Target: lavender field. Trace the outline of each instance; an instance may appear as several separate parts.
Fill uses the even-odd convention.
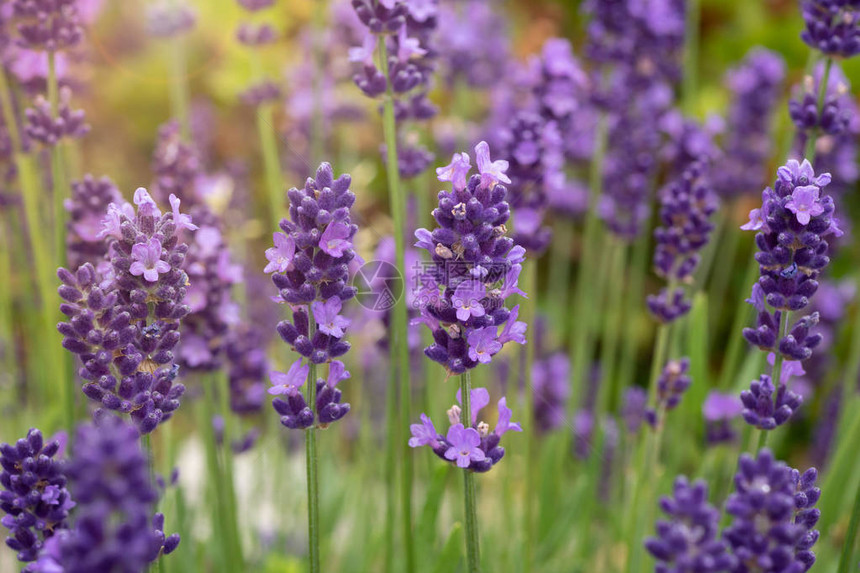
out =
[[[0,0],[0,533],[0,573],[847,573],[860,569],[860,246],[854,235],[860,218],[860,106],[860,0]]]

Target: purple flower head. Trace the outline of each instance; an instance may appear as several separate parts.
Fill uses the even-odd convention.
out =
[[[191,216],[187,214],[181,214],[179,210],[181,200],[174,194],[170,194],[169,201],[171,206],[174,223],[178,230],[185,229],[192,231],[197,230],[198,226],[193,224]]]
[[[344,338],[344,330],[351,322],[340,314],[344,302],[355,295],[354,287],[347,286],[350,264],[356,257],[351,241],[358,228],[350,221],[350,209],[356,198],[349,188],[351,180],[347,174],[335,179],[330,164],[322,163],[314,178],[308,178],[303,189],[292,188],[287,194],[290,200],[289,219],[283,219],[280,224],[283,234],[275,233],[275,248],[267,251],[267,272],[274,272],[272,279],[279,292],[278,300],[290,305],[292,317],[279,323],[276,328],[280,336],[293,350],[313,364],[330,363],[328,382],[321,378],[314,381],[317,394],[315,403],[309,405],[298,391],[287,400],[276,398],[272,406],[281,415],[281,424],[290,429],[305,429],[317,423],[323,427],[343,417],[349,410],[349,404],[341,403],[341,392],[335,385],[349,376],[338,358],[347,353],[351,346]]]
[[[438,180],[444,182],[451,182],[455,190],[466,188],[467,177],[471,169],[470,158],[467,153],[454,153],[451,163],[447,166],[437,168],[436,171]]]
[[[461,154],[440,174],[440,178],[453,180],[453,191],[440,191],[438,205],[433,214],[438,226],[435,230],[419,229],[415,232],[416,246],[429,251],[433,264],[429,267],[422,267],[422,276],[416,278],[415,284],[424,285],[425,296],[418,297],[422,319],[433,331],[434,343],[425,349],[426,356],[445,366],[449,373],[458,374],[475,367],[479,363],[488,363],[507,341],[524,339],[525,324],[516,322],[516,314],[506,308],[505,299],[513,294],[523,294],[517,285],[524,250],[514,248],[513,241],[507,237],[505,224],[510,216],[510,208],[505,201],[506,188],[501,183],[483,184],[481,175],[471,175],[463,188],[458,186],[459,179],[468,177],[468,155]],[[455,168],[465,170],[455,175]]]
[[[718,538],[720,512],[708,503],[707,483],[701,480],[691,485],[684,476],[680,476],[674,481],[673,496],[660,498],[660,507],[669,520],[658,520],[656,525],[657,537],[645,539],[645,548],[657,559],[656,571],[672,571],[679,572],[694,571],[698,573],[715,573],[731,570],[736,566],[736,559],[727,550],[727,544]]]
[[[780,382],[779,387],[775,389],[770,376],[761,375],[759,379],[751,383],[750,389],[741,392],[740,397],[744,407],[742,414],[746,422],[751,425],[763,430],[772,430],[788,421],[793,414],[802,404],[802,398],[788,389],[785,383]]]
[[[860,53],[860,13],[855,2],[842,0],[804,0],[801,4],[801,10],[805,24],[805,28],[801,34],[802,40],[809,46],[827,56],[842,58],[849,58]]]
[[[519,309],[519,304],[511,309],[509,317],[505,323],[498,337],[498,341],[502,344],[509,342],[515,342],[519,344],[526,344],[525,334],[527,329],[527,324],[521,321],[517,321]]]
[[[471,428],[466,428],[461,424],[455,424],[449,430],[446,437],[448,448],[445,453],[445,458],[451,461],[455,461],[456,465],[461,468],[468,468],[472,462],[482,462],[485,458],[484,452],[480,449],[481,437],[475,429]]]
[[[435,449],[438,445],[438,434],[432,422],[429,417],[422,413],[420,417],[422,423],[410,425],[412,437],[408,441],[409,446],[414,448],[427,445]]]
[[[690,362],[688,358],[684,358],[680,360],[670,360],[664,368],[657,382],[657,400],[658,408],[666,411],[674,409],[679,404],[682,397],[691,384],[689,373]],[[655,425],[660,422],[657,416],[657,412],[652,411],[647,414],[650,424]]]
[[[312,310],[314,318],[318,325],[320,331],[336,338],[342,338],[344,335],[344,329],[348,327],[351,321],[347,318],[339,315],[342,308],[342,304],[339,298],[333,297],[323,302],[316,301],[312,303]]]
[[[811,217],[820,215],[824,212],[824,208],[819,202],[819,189],[816,185],[797,186],[792,193],[790,200],[785,204],[785,208],[795,213],[798,222],[803,225],[808,225]]]
[[[132,275],[137,276],[143,275],[146,280],[150,282],[157,282],[159,274],[167,273],[171,270],[170,265],[165,261],[161,260],[162,248],[161,242],[157,238],[153,238],[144,244],[135,244],[132,248],[132,263],[129,270]]]
[[[72,110],[71,105],[72,92],[70,87],[64,86],[60,89],[58,110],[55,115],[50,104],[42,95],[37,96],[33,107],[25,110],[25,120],[24,131],[29,138],[47,147],[55,146],[64,139],[78,139],[89,133],[90,127],[85,121],[85,114],[83,110]]]
[[[196,13],[192,7],[183,2],[175,2],[163,0],[158,0],[157,2],[147,5],[146,20],[146,28],[150,35],[157,38],[169,38],[179,36],[193,29],[197,19]]]
[[[34,562],[46,541],[66,528],[69,511],[75,505],[66,487],[66,467],[58,454],[61,444],[55,440],[46,444],[40,431],[32,427],[26,437],[12,444],[4,443],[0,446],[0,510],[4,515],[0,523],[10,531],[5,544],[16,552],[20,562]]]
[[[810,137],[821,137],[823,145],[826,141],[825,136],[838,136],[855,131],[857,109],[850,92],[850,84],[841,69],[838,62],[832,64],[822,100],[819,106],[819,92],[822,88],[824,69],[824,62],[820,62],[814,69],[811,76],[806,76],[801,86],[797,86],[789,103],[790,116],[798,132],[797,142],[803,147]]]
[[[471,331],[468,336],[469,352],[469,356],[471,360],[485,364],[490,362],[493,355],[501,350],[502,344],[499,340],[495,329],[487,327]]]
[[[535,362],[532,369],[532,379],[534,387],[534,417],[538,430],[545,433],[561,426],[565,420],[566,406],[570,393],[570,388],[568,382],[570,374],[570,362],[565,353],[558,352]]]
[[[269,262],[263,272],[268,274],[273,272],[284,273],[289,269],[296,250],[296,246],[294,241],[291,236],[276,232],[273,236],[274,247],[266,250],[265,256]]]
[[[78,428],[73,452],[68,467],[70,488],[77,502],[74,527],[62,536],[58,536],[54,546],[45,549],[53,563],[63,571],[72,572],[91,570],[95,567],[116,571],[142,571],[163,554],[171,553],[179,545],[179,536],[175,534],[168,537],[164,534],[164,515],[152,513],[159,494],[150,479],[146,454],[141,450],[139,433],[135,428],[110,414],[96,417],[96,425],[83,425]]]
[[[83,34],[75,0],[15,0],[3,9],[11,8],[12,14],[20,20],[17,29],[19,36],[18,41],[20,46],[28,49],[53,52],[74,47],[81,41]]]
[[[320,239],[320,249],[327,254],[335,258],[343,256],[346,251],[351,250],[353,246],[351,240],[352,230],[348,224],[340,221],[337,221],[327,226]]]
[[[301,388],[306,382],[309,372],[309,366],[302,363],[301,359],[292,364],[289,370],[286,374],[278,371],[273,371],[269,374],[273,386],[267,392],[272,395],[287,395],[292,397],[298,394]]]
[[[113,216],[108,231],[103,231],[103,224],[110,205],[123,203],[120,192],[107,177],[97,179],[87,174],[82,180],[72,183],[71,196],[64,204],[68,217],[66,238],[68,261],[69,265],[75,268],[86,262],[97,264],[107,255],[107,244],[103,240],[107,234],[117,237],[121,236],[119,216]]]
[[[735,492],[730,495],[726,503],[726,512],[733,517],[732,524],[723,531],[723,538],[728,544],[730,550],[740,564],[757,564],[757,570],[769,572],[781,571],[802,573],[810,569],[815,560],[815,555],[811,550],[820,535],[814,528],[821,512],[814,507],[822,493],[815,485],[818,471],[812,468],[802,473],[775,459],[769,450],[763,448],[755,458],[747,454],[741,456],[735,478]]]
[[[477,166],[481,177],[481,185],[484,187],[491,187],[498,183],[510,184],[511,180],[505,173],[509,167],[509,162],[505,160],[501,160],[491,161],[489,146],[485,141],[481,141],[475,148]]]
[[[732,419],[740,415],[743,409],[743,405],[736,395],[732,393],[723,393],[716,391],[710,391],[702,407],[703,417],[708,421],[715,421]]]
[[[743,334],[749,342],[768,352],[779,351],[787,361],[807,360],[821,340],[821,335],[810,331],[819,321],[816,313],[797,318],[793,325],[783,325],[788,312],[796,313],[808,306],[811,298],[817,292],[820,273],[829,264],[827,237],[837,231],[834,227],[834,203],[832,197],[821,192],[832,180],[829,174],[816,175],[809,161],[790,160],[779,168],[774,186],[765,190],[761,210],[763,222],[756,235],[756,259],[760,267],[760,273],[753,299],[758,312],[756,328],[745,328]],[[785,335],[786,326],[791,327]]]
[[[522,431],[520,425],[511,421],[511,411],[507,407],[505,397],[501,398],[498,403],[498,421],[494,431],[490,432],[489,425],[479,419],[479,412],[489,404],[490,400],[488,391],[483,388],[474,388],[470,394],[470,400],[472,419],[469,426],[464,426],[460,419],[461,407],[454,405],[448,412],[451,425],[446,436],[439,434],[428,416],[421,414],[421,424],[411,425],[412,438],[408,441],[411,447],[430,446],[438,457],[444,460],[456,463],[459,467],[480,473],[488,471],[503,458],[505,451],[500,445],[500,440],[507,431]],[[457,401],[460,402],[461,395],[458,390]]]

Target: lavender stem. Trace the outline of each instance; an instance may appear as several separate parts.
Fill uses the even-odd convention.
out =
[[[319,518],[319,493],[318,470],[317,431],[316,422],[306,429],[306,454],[308,505],[308,532],[309,554],[309,573],[318,573],[322,571],[320,567]],[[313,407],[316,403],[316,393],[317,365],[310,360],[308,379],[306,386],[307,390],[307,403]],[[312,318],[309,322],[309,338],[313,339],[316,329],[316,320]]]
[[[478,573],[480,569],[480,557],[476,502],[475,476],[471,470],[463,469],[464,485],[465,530],[467,554],[467,573]],[[462,420],[472,420],[470,403],[471,389],[471,375],[469,369],[461,375]]]
[[[826,57],[824,71],[819,86],[819,90],[817,102],[818,115],[820,116],[823,108],[826,95],[829,78],[833,62],[832,57]],[[804,152],[804,156],[813,166],[816,154],[816,147],[818,128],[816,128],[810,135],[806,143]]]
[[[395,253],[396,267],[401,270],[402,276],[406,276],[404,235],[405,205],[404,197],[401,191],[392,83],[389,76],[388,57],[384,36],[380,36],[378,43],[381,73],[387,78],[387,88],[383,106],[383,120],[384,138],[387,150],[387,168],[390,208],[394,224]],[[409,353],[407,337],[408,319],[405,296],[395,303],[392,314],[392,333],[391,356],[392,368],[396,362],[399,378],[400,404],[399,412],[400,420],[411,420],[411,389],[409,383]],[[412,484],[413,476],[412,459],[406,440],[400,439],[402,434],[401,424],[397,422],[396,431],[389,434],[389,439],[402,446],[405,450],[402,461],[401,497],[404,541],[407,573],[415,571],[415,555],[412,534]]]

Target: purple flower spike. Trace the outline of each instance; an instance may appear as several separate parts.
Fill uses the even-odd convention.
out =
[[[507,431],[522,431],[520,425],[510,421],[512,414],[503,396],[498,403],[498,422],[494,431],[490,433],[489,424],[480,420],[479,413],[490,401],[489,394],[485,388],[476,388],[471,391],[472,420],[469,426],[465,426],[460,419],[461,407],[454,405],[449,412],[449,420],[452,424],[446,436],[439,434],[428,416],[421,414],[421,424],[410,425],[412,436],[408,442],[411,447],[429,446],[440,459],[455,463],[458,467],[479,473],[487,472],[504,457],[505,451],[500,445],[501,439]],[[461,397],[458,391],[457,397],[458,403]]]
[[[455,424],[449,430],[446,439],[448,443],[448,448],[445,453],[445,458],[451,461],[455,461],[456,465],[461,468],[468,468],[472,462],[482,462],[485,458],[484,452],[480,449],[481,437],[475,429],[471,428],[464,428],[463,424]]]
[[[140,433],[147,434],[169,418],[178,407],[185,386],[175,383],[179,370],[174,354],[180,341],[180,325],[192,309],[184,303],[189,279],[183,268],[188,246],[180,242],[173,213],[162,214],[147,191],[139,188],[135,194],[136,212],[128,203],[109,205],[102,235],[110,260],[100,262],[98,268],[87,262],[74,272],[61,268],[57,274],[63,284],[58,291],[63,301],[59,309],[69,320],[58,325],[65,349],[80,356],[84,395],[100,405],[97,416],[108,410],[128,415]]]
[[[751,383],[750,389],[741,392],[740,397],[744,407],[742,414],[747,423],[762,430],[772,430],[788,421],[802,403],[803,398],[787,389],[786,383],[780,382],[779,387],[775,389],[770,376],[761,375],[759,379]]]
[[[287,194],[290,200],[289,217],[280,221],[281,232],[273,235],[275,247],[267,250],[267,272],[272,272],[272,280],[279,293],[279,301],[290,305],[293,317],[276,325],[279,336],[311,364],[329,364],[328,379],[318,378],[313,381],[317,394],[315,403],[309,405],[298,391],[298,378],[286,382],[288,401],[276,397],[272,406],[281,416],[281,424],[290,429],[306,429],[317,423],[322,428],[348,414],[350,405],[340,402],[342,392],[335,386],[350,375],[338,359],[348,351],[351,345],[343,338],[351,320],[340,315],[344,302],[355,295],[355,288],[346,285],[349,279],[349,265],[356,257],[352,241],[358,228],[350,220],[349,212],[356,198],[349,188],[352,179],[346,174],[335,179],[331,166],[323,162],[313,178],[308,178],[303,189],[291,188]],[[316,326],[311,334],[311,318]],[[309,366],[302,366],[306,377]]]
[[[723,531],[723,538],[740,564],[759,564],[758,571],[804,573],[813,565],[816,556],[811,550],[820,534],[814,529],[821,512],[814,507],[821,495],[820,490],[814,486],[817,474],[814,467],[802,473],[773,458],[771,451],[763,448],[754,459],[746,453],[741,456],[738,472],[735,477],[735,490],[726,502],[726,512],[733,516],[733,523]]]
[[[801,8],[806,27],[801,34],[801,38],[806,44],[828,56],[843,58],[849,58],[860,53],[860,15],[857,8],[856,2],[841,0],[804,0],[801,4]]]
[[[727,552],[727,544],[718,538],[720,512],[708,503],[707,484],[702,480],[690,485],[685,476],[680,476],[675,480],[672,497],[661,497],[660,507],[670,520],[657,520],[657,536],[645,540],[645,546],[658,562],[655,571],[664,572],[676,572],[717,573],[732,570],[738,564],[733,555]]]
[[[32,428],[25,437],[12,444],[3,443],[0,447],[0,509],[5,515],[0,522],[10,531],[6,541],[7,546],[16,551],[18,560],[22,562],[35,562],[44,543],[67,528],[68,511],[76,505],[66,488],[66,465],[60,458],[60,443],[55,440],[45,443],[40,430]]]
[[[821,191],[832,181],[828,173],[816,175],[809,161],[790,160],[779,169],[773,188],[768,188],[762,193],[763,204],[759,211],[760,225],[752,225],[748,228],[759,228],[755,238],[758,249],[756,257],[760,267],[760,275],[751,300],[758,311],[756,328],[744,328],[743,336],[752,344],[768,352],[779,351],[786,361],[807,360],[821,340],[821,336],[810,331],[819,321],[817,313],[799,317],[794,323],[787,335],[782,336],[788,312],[797,313],[808,306],[819,285],[818,280],[822,271],[829,263],[827,237],[840,234],[834,215],[834,199]]]
[[[524,295],[517,285],[524,249],[517,249],[510,238],[506,237],[506,223],[510,216],[510,207],[505,201],[506,188],[500,183],[484,184],[481,175],[471,175],[464,186],[459,185],[468,175],[468,154],[455,155],[454,162],[440,171],[440,179],[452,181],[453,190],[440,192],[438,206],[432,213],[439,226],[435,230],[419,229],[415,232],[416,246],[429,252],[433,262],[431,267],[422,269],[423,275],[416,277],[415,284],[422,285],[421,296],[415,296],[424,322],[433,330],[434,343],[425,349],[425,355],[444,366],[450,374],[460,374],[480,363],[489,363],[507,341],[525,342],[525,324],[517,321],[516,307],[512,312],[504,304],[509,295]]]

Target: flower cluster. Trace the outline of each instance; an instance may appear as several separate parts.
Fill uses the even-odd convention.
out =
[[[469,154],[463,153],[455,154],[450,165],[437,169],[439,180],[452,182],[453,191],[440,191],[433,215],[439,226],[433,231],[421,228],[414,233],[418,241],[415,246],[428,251],[434,264],[421,277],[421,292],[417,297],[421,306],[421,320],[433,331],[434,343],[424,350],[428,357],[445,366],[450,374],[460,374],[480,363],[488,363],[507,341],[525,344],[525,323],[517,321],[519,306],[508,311],[503,301],[512,294],[524,295],[517,285],[525,250],[505,235],[511,208],[505,200],[506,188],[501,183],[511,182],[505,174],[508,164],[503,160],[491,161],[487,143],[481,142],[475,147],[479,174],[468,176],[471,169]]]
[[[818,288],[817,280],[821,271],[829,264],[827,236],[832,235],[839,237],[842,233],[834,216],[833,198],[820,193],[830,181],[830,174],[815,175],[809,161],[790,161],[778,170],[778,178],[773,188],[766,188],[762,194],[763,206],[750,212],[750,221],[741,228],[747,230],[756,230],[757,260],[760,266],[760,277],[753,289],[751,302],[758,312],[757,328],[745,328],[743,334],[748,341],[766,351],[778,350],[786,360],[806,360],[821,339],[820,335],[812,334],[810,330],[818,321],[817,313],[802,317],[789,329],[789,313],[805,309]]]
[[[534,389],[534,419],[537,431],[544,433],[559,427],[564,423],[566,416],[566,405],[570,395],[570,387],[568,382],[570,377],[570,360],[564,352],[556,352],[542,360],[535,361],[532,370],[532,382]]]
[[[122,203],[122,196],[111,180],[106,177],[96,179],[87,174],[83,179],[72,183],[71,190],[71,197],[64,202],[68,215],[66,240],[68,263],[70,267],[75,268],[87,262],[97,266],[105,261],[108,246],[99,236],[104,218],[111,203]]]
[[[10,531],[5,543],[17,553],[18,561],[27,562],[35,561],[45,541],[67,526],[66,520],[70,509],[75,505],[67,489],[64,462],[56,458],[60,448],[60,441],[54,440],[46,444],[40,431],[34,428],[29,430],[26,438],[18,440],[15,444],[0,444],[0,487],[0,509],[5,514],[0,523]]]
[[[802,39],[807,45],[830,57],[850,58],[860,53],[860,14],[856,2],[843,0],[804,0],[801,5],[805,28],[801,34]]]
[[[657,537],[647,538],[644,545],[657,561],[655,569],[657,573],[687,572],[708,573],[716,573],[731,570],[737,565],[734,556],[727,552],[727,544],[717,537],[720,512],[708,503],[708,491],[707,484],[701,480],[691,485],[683,475],[675,479],[672,497],[662,497],[659,505],[670,520],[658,520],[656,525]]]
[[[83,110],[72,110],[70,102],[71,98],[71,90],[65,86],[60,89],[57,117],[53,114],[50,103],[43,96],[37,96],[33,108],[25,109],[26,123],[24,127],[28,137],[46,146],[55,146],[63,139],[68,138],[72,139],[82,137],[88,133],[90,129],[89,125],[85,123],[85,114]]]
[[[146,455],[141,449],[139,435],[136,428],[109,414],[99,418],[95,425],[82,425],[77,430],[73,454],[68,466],[70,486],[77,504],[74,527],[50,540],[34,569],[40,573],[59,571],[66,573],[81,573],[95,571],[142,571],[163,554],[169,554],[179,545],[178,533],[166,537],[163,531],[164,515],[151,515],[158,493],[150,480]]]
[[[362,70],[354,76],[355,83],[367,97],[378,97],[390,88],[395,97],[395,113],[398,124],[407,121],[427,121],[437,114],[437,110],[428,98],[436,65],[437,52],[433,44],[434,36],[438,22],[438,8],[434,2],[413,3],[400,0],[353,0],[352,4],[361,22],[368,28],[362,46],[349,49],[349,60],[360,65]],[[416,138],[409,137],[401,131],[398,135],[398,168],[402,177],[413,178],[423,172],[433,160],[433,154],[417,143]],[[381,34],[386,44],[388,78],[378,69],[375,61]]]
[[[195,26],[197,18],[195,11],[186,1],[174,2],[170,0],[160,0],[147,5],[146,16],[146,28],[150,35],[159,38],[172,38],[185,34]]]
[[[257,24],[242,22],[236,30],[236,37],[238,42],[249,49],[257,49],[263,46],[274,43],[278,40],[278,33],[269,23]],[[260,78],[246,88],[239,97],[248,106],[256,107],[279,100],[282,94],[278,84],[267,78]],[[273,0],[237,0],[241,7],[245,10],[252,13],[266,9],[273,5]]]
[[[802,397],[787,389],[786,382],[792,373],[790,366],[796,364],[789,361],[784,364],[780,374],[779,388],[775,388],[770,375],[761,375],[759,380],[752,382],[749,390],[742,391],[740,395],[744,408],[742,414],[746,423],[763,430],[772,430],[788,421],[793,414],[803,402]]]
[[[19,35],[18,43],[22,47],[35,50],[56,51],[76,46],[81,41],[83,34],[76,7],[78,0],[12,0],[11,4],[14,15],[22,20],[17,27]]]
[[[714,226],[710,219],[717,208],[716,198],[709,183],[705,162],[694,162],[684,172],[679,179],[672,182],[662,191],[660,217],[662,225],[653,232],[657,243],[654,259],[655,272],[669,282],[669,287],[663,289],[658,296],[648,296],[647,304],[652,314],[661,321],[670,322],[687,313],[692,305],[683,297],[683,289],[677,286],[691,281],[699,262],[699,252],[707,243]]]
[[[813,529],[821,513],[814,507],[820,496],[820,491],[814,484],[817,477],[817,469],[811,468],[802,474],[798,471],[775,459],[769,450],[764,449],[754,458],[746,454],[741,456],[738,473],[735,477],[735,491],[726,502],[726,511],[734,517],[732,524],[724,530],[723,535],[741,568],[733,571],[749,571],[743,564],[756,563],[759,571],[769,573],[782,572],[803,573],[811,568],[816,556],[811,550],[820,533]]]
[[[167,420],[178,407],[185,386],[173,383],[179,370],[172,353],[180,338],[179,323],[191,310],[184,302],[188,277],[182,269],[188,247],[178,242],[177,233],[179,228],[194,229],[189,216],[179,213],[178,200],[172,202],[174,211],[162,214],[145,189],[139,188],[135,194],[136,212],[130,204],[110,204],[101,235],[109,242],[111,265],[106,274],[99,274],[91,264],[84,264],[74,273],[62,267],[57,273],[63,284],[58,291],[64,301],[59,308],[70,319],[57,326],[64,338],[63,347],[81,358],[80,376],[85,380],[83,391],[91,399],[107,409],[129,414],[141,433],[150,433],[160,423]]]
[[[732,93],[732,99],[726,120],[727,135],[724,139],[725,155],[712,175],[717,193],[722,197],[734,197],[760,188],[763,182],[767,160],[772,154],[771,119],[780,97],[786,72],[784,59],[778,54],[763,48],[753,48],[739,65],[728,72],[725,82]]]
[[[427,415],[421,414],[421,424],[412,424],[410,428],[412,436],[408,442],[410,447],[430,446],[438,457],[453,463],[458,467],[478,473],[483,473],[488,471],[504,457],[505,449],[499,445],[502,437],[507,431],[523,431],[519,424],[511,421],[512,411],[506,406],[506,398],[502,397],[498,403],[498,420],[495,428],[491,433],[487,423],[478,421],[479,411],[490,403],[489,392],[484,388],[476,388],[470,391],[471,419],[466,426],[461,420],[461,408],[454,404],[448,412],[448,416],[451,426],[445,436],[438,434],[432,421]],[[458,389],[457,400],[461,404],[461,394]]]
[[[541,115],[527,111],[518,111],[498,134],[499,155],[505,158],[509,166],[507,170],[511,190],[510,199],[511,206],[517,211],[514,232],[514,241],[531,253],[539,255],[546,249],[551,239],[551,230],[542,224],[547,202],[546,185],[553,175],[561,171],[563,160],[563,146],[556,122],[545,120]]]
[[[230,404],[233,411],[239,414],[248,414],[258,412],[262,409],[265,396],[265,380],[270,370],[265,350],[266,346],[263,334],[257,326],[243,324],[231,330],[225,345],[226,354],[230,363],[229,372]]]
[[[823,136],[840,137],[850,131],[856,115],[856,106],[850,94],[848,81],[838,64],[833,63],[829,72],[820,109],[818,100],[824,73],[823,65],[816,66],[813,75],[805,77],[802,86],[797,86],[793,98],[788,102],[790,115],[797,131],[797,143],[804,146],[809,138]]]
[[[660,413],[671,410],[678,406],[684,394],[692,382],[689,376],[690,361],[687,357],[679,360],[672,360],[667,363],[657,381],[657,408],[646,410],[646,419],[653,427],[661,423]]]
[[[742,413],[743,405],[735,393],[723,393],[716,391],[711,391],[706,398],[702,406],[702,412],[706,427],[705,432],[706,441],[710,444],[715,444],[734,441],[736,434],[730,422]]]
[[[272,279],[279,292],[279,301],[289,304],[292,310],[292,319],[279,322],[277,332],[302,358],[291,366],[289,373],[273,372],[270,393],[288,395],[288,401],[277,398],[273,406],[282,416],[282,424],[289,428],[306,428],[314,423],[314,413],[297,390],[308,376],[309,368],[303,361],[315,364],[330,363],[328,380],[321,385],[322,379],[314,381],[319,390],[315,404],[317,424],[327,424],[344,416],[348,410],[348,405],[339,403],[340,393],[334,386],[350,375],[337,358],[349,351],[350,345],[344,338],[350,320],[341,315],[342,303],[355,296],[355,288],[347,285],[349,275],[348,264],[356,257],[352,240],[358,228],[350,220],[350,209],[356,198],[349,188],[352,179],[347,174],[334,179],[331,165],[322,163],[313,178],[308,178],[303,189],[292,188],[288,191],[290,219],[282,219],[280,227],[283,232],[274,234],[274,247],[265,251],[268,262],[264,272],[272,274]]]
[[[503,13],[494,7],[492,0],[441,0],[439,8],[439,57],[441,64],[441,72],[447,87],[452,88],[460,80],[471,88],[487,88],[504,78],[510,62],[510,50],[507,30],[509,26]],[[475,35],[474,30],[492,30],[493,34]]]

